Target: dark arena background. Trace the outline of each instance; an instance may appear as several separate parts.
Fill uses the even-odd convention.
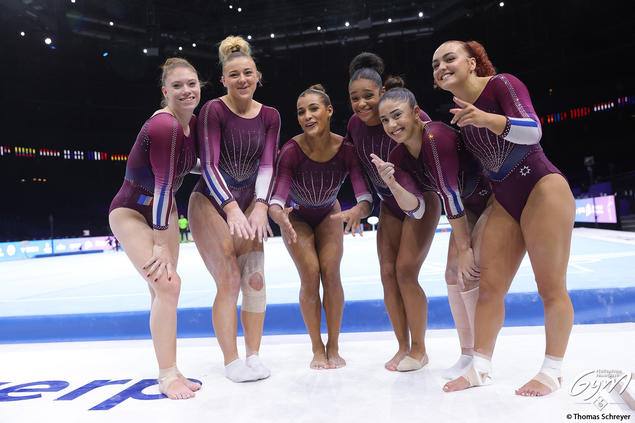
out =
[[[218,42],[230,33],[249,37],[265,84],[256,91],[255,99],[278,109],[282,118],[281,144],[301,131],[294,116],[296,96],[309,85],[322,82],[334,103],[333,132],[344,134],[351,113],[347,92],[349,60],[361,51],[374,51],[386,61],[386,74],[402,74],[423,108],[434,119],[449,122],[450,94],[433,88],[430,61],[435,48],[447,39],[474,39],[483,43],[498,70],[518,76],[528,86],[536,111],[543,121],[542,145],[550,159],[564,172],[577,196],[584,196],[596,182],[610,182],[599,189],[605,194],[616,194],[616,204],[622,223],[633,211],[633,180],[632,140],[635,90],[630,54],[633,50],[633,14],[623,9],[628,2],[560,1],[489,1],[271,1],[253,0],[175,1],[4,0],[0,2],[2,126],[0,145],[0,168],[2,204],[0,208],[0,241],[82,236],[87,229],[91,235],[108,235],[107,214],[109,203],[121,184],[126,157],[143,121],[160,106],[159,66],[167,56],[183,56],[192,62],[209,85],[202,91],[202,102],[223,94],[217,52]],[[177,199],[181,211],[187,210],[187,200],[197,176],[187,177]]]
[[[0,399],[0,422],[165,422],[169,421],[334,423],[339,422],[569,422],[583,420],[634,421],[635,396],[635,172],[634,147],[635,120],[634,19],[632,1],[550,0],[418,0],[0,0]],[[192,62],[204,82],[200,104],[225,94],[218,57],[218,43],[229,35],[240,35],[249,41],[264,84],[255,91],[254,99],[279,111],[281,118],[280,146],[301,131],[296,115],[296,97],[312,84],[322,83],[334,104],[332,131],[344,135],[351,114],[348,66],[352,58],[364,51],[376,53],[385,60],[385,76],[400,75],[431,119],[451,123],[452,94],[433,87],[431,60],[435,49],[446,40],[476,40],[483,44],[498,72],[513,74],[526,84],[542,127],[541,145],[549,159],[565,174],[576,200],[576,214],[565,284],[576,315],[562,368],[562,387],[541,399],[515,395],[516,389],[536,375],[545,353],[545,313],[529,254],[525,255],[505,297],[505,318],[492,359],[495,384],[459,392],[444,393],[444,373],[462,353],[448,299],[446,267],[452,227],[442,215],[417,279],[427,298],[425,348],[430,363],[414,372],[387,371],[383,364],[396,354],[397,344],[385,302],[384,277],[398,279],[379,266],[378,253],[377,218],[365,220],[363,237],[346,235],[340,269],[345,301],[338,348],[347,366],[320,371],[308,368],[313,353],[299,303],[300,277],[280,235],[265,242],[266,311],[260,355],[272,376],[254,383],[233,383],[228,378],[210,314],[218,288],[191,238],[179,244],[178,365],[183,374],[203,383],[193,400],[174,402],[160,394],[149,324],[151,298],[134,265],[113,237],[108,224],[109,205],[123,182],[127,157],[143,124],[161,104],[160,67],[167,57],[181,56]],[[189,195],[200,176],[188,174],[176,196],[179,213],[187,214]],[[343,209],[354,205],[353,188],[347,180],[339,194]],[[237,326],[239,357],[245,357],[242,323]],[[547,228],[566,229],[550,214]]]

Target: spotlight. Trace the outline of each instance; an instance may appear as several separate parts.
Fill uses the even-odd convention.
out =
[[[389,17],[387,20],[388,23],[391,23],[392,21],[391,17],[390,19]]]
[[[105,57],[109,55],[109,52],[105,51],[107,52],[103,52],[102,56]]]
[[[349,27],[350,25],[350,24],[347,20],[345,23],[345,27]]]
[[[25,32],[23,31],[21,31],[20,34],[23,38],[25,36]]]
[[[144,55],[145,54],[149,53],[148,52],[148,51],[145,47],[143,50]]]
[[[499,7],[504,7],[505,4],[502,0],[499,4]]]
[[[196,48],[194,47],[196,47],[196,43],[192,43],[192,47]]]
[[[109,25],[112,26],[114,26],[114,22],[113,21],[109,21]]]
[[[317,26],[317,31],[321,31],[322,27],[321,29],[321,26]]]
[[[48,37],[47,36],[44,40],[44,43],[47,45],[51,45],[52,41],[52,39]]]
[[[253,38],[251,37],[253,36],[249,35],[247,36],[248,40],[251,40]]]
[[[229,9],[233,9],[233,5],[230,4],[229,7]]]
[[[77,1],[75,0],[71,0],[71,4],[72,2],[73,4]]]
[[[182,45],[181,47],[180,45],[178,48],[179,51],[182,51],[183,49]]]
[[[237,10],[238,12],[242,12],[242,8],[240,6]]]
[[[419,12],[418,15],[421,19],[422,18],[424,14],[422,13],[424,12]]]
[[[51,45],[51,49],[55,49],[57,48],[53,45]]]
[[[275,38],[275,34],[273,33],[271,33],[270,35],[270,39],[271,37],[272,39]]]

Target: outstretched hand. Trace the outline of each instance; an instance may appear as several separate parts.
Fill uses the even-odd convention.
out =
[[[379,157],[373,153],[370,154],[372,163],[375,165],[382,180],[389,186],[395,181],[394,175],[395,171],[394,164],[384,161]]]
[[[361,224],[361,220],[363,213],[361,206],[358,204],[351,208],[331,215],[330,218],[333,219],[341,219],[345,223],[344,234],[352,233],[354,237],[356,232],[361,236],[363,236],[363,230]]]
[[[472,104],[455,96],[453,100],[458,107],[450,109],[450,112],[454,115],[450,123],[453,124],[457,124],[460,128],[468,125],[472,125],[479,128],[487,127],[489,123],[489,116],[490,114],[479,109]]]

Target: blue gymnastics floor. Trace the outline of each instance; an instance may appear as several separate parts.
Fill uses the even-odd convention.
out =
[[[0,343],[67,341],[148,338],[149,297],[146,286],[122,252],[43,258],[0,263],[1,286],[3,294],[0,300]],[[574,232],[568,275],[568,285],[576,313],[575,323],[635,322],[635,233],[579,228]],[[383,303],[374,232],[366,232],[363,238],[347,236],[341,270],[346,300],[342,330],[348,332],[382,331],[391,329]],[[299,278],[292,262],[280,238],[274,238],[265,245],[265,272],[268,306],[265,324],[265,334],[283,334],[306,333],[298,305]],[[178,267],[183,282],[179,313],[179,337],[203,337],[213,335],[211,324],[211,306],[215,293],[215,286],[193,244],[182,244]],[[436,234],[431,250],[419,275],[419,280],[429,299],[429,328],[453,328],[446,294],[444,271],[449,233],[440,232]],[[538,326],[543,324],[542,304],[537,294],[532,271],[527,256],[512,284],[507,300],[506,326]]]

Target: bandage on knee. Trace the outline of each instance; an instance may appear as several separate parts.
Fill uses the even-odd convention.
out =
[[[242,305],[241,310],[249,312],[265,312],[266,306],[266,293],[264,275],[264,252],[260,251],[254,251],[242,255],[237,258],[237,263],[240,270],[241,277]]]
[[[467,306],[464,302],[458,285],[447,284],[448,294],[448,301],[458,334],[461,347],[472,349],[474,345],[474,338],[473,329],[468,314]]]
[[[171,367],[162,369],[159,370],[159,376],[157,380],[159,385],[159,389],[161,393],[167,395],[167,390],[172,382],[173,382],[179,378],[179,372],[176,364]]]

